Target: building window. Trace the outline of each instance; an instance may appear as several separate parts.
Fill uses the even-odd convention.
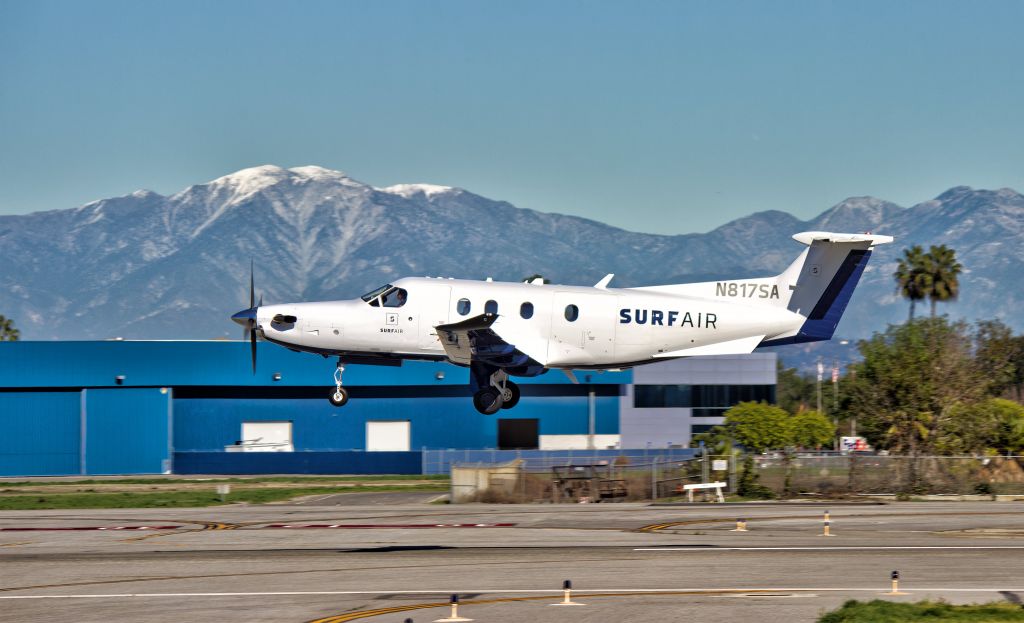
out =
[[[498,305],[496,301],[492,300],[488,300],[485,304],[485,313],[492,314],[498,314]]]
[[[776,397],[776,385],[635,385],[634,390],[634,408],[693,408],[693,417],[717,417],[723,415],[725,410],[740,402],[751,401],[764,401],[774,404]]]
[[[521,304],[520,310],[520,314],[523,319],[529,319],[533,316],[534,310],[533,304],[529,302],[525,302]]]
[[[571,304],[566,306],[564,314],[566,320],[570,322],[574,322],[578,317],[579,311],[577,306]]]
[[[691,424],[691,436],[711,431],[716,425],[706,424]]]
[[[469,299],[463,298],[458,301],[457,306],[457,312],[461,315],[465,316],[470,313],[471,308],[471,304]]]

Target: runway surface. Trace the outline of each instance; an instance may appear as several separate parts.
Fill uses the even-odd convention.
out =
[[[461,615],[483,622],[549,622],[645,621],[736,622],[770,617],[809,622],[848,599],[900,599],[943,598],[953,602],[1024,599],[1024,503],[929,502],[829,507],[832,537],[821,537],[824,506],[650,506],[638,504],[554,505],[385,505],[376,497],[359,505],[326,498],[325,504],[233,506],[204,509],[0,512],[0,620],[179,621],[432,621],[446,615],[448,594],[461,594]],[[571,579],[582,607],[555,608],[565,579]],[[890,571],[899,569],[904,596],[888,596]],[[748,532],[734,532],[739,517],[747,519]]]

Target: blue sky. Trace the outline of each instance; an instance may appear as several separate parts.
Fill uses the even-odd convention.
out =
[[[391,1],[331,2],[64,2],[0,0],[0,214],[65,208],[144,187],[167,194],[247,166],[316,164],[342,170],[367,183],[425,182],[454,185],[527,208],[580,215],[634,230],[667,233],[705,231],[753,211],[777,208],[807,219],[849,195],[874,195],[906,205],[927,199],[954,185],[1024,187],[1024,2],[861,1],[841,2],[460,2]]]

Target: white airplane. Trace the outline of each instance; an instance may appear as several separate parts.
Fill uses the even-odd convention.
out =
[[[523,284],[436,278],[401,278],[353,300],[256,305],[252,275],[250,281],[250,307],[231,316],[248,330],[255,373],[257,335],[292,350],[339,357],[330,400],[337,407],[349,401],[341,380],[345,364],[401,365],[403,360],[437,360],[469,367],[474,407],[484,415],[514,407],[521,393],[509,376],[531,377],[560,368],[575,382],[572,369],[621,369],[679,357],[749,353],[761,346],[830,340],[875,246],[893,241],[890,236],[805,231],[792,237],[808,246],[782,274],[772,277],[616,289],[608,287],[611,273],[591,287],[542,284],[539,279]]]

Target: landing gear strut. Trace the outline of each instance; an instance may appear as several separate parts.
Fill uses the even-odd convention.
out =
[[[329,397],[329,401],[336,407],[344,406],[349,400],[348,392],[342,386],[342,375],[344,370],[344,366],[339,358],[334,376],[336,387]]]
[[[486,378],[488,385],[481,388],[474,393],[473,400],[474,407],[481,413],[485,415],[492,415],[503,408],[508,409],[514,407],[520,399],[520,391],[517,384],[508,380],[508,375],[503,369],[497,369]]]

